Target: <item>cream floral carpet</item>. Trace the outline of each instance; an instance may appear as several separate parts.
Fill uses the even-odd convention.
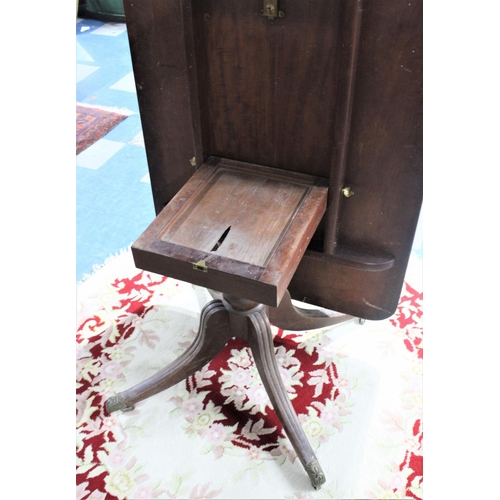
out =
[[[205,289],[136,269],[129,251],[110,261],[78,287],[76,416],[77,500],[132,499],[363,499],[422,498],[422,292],[420,259],[412,255],[399,306],[394,316],[381,322],[352,323],[308,332],[288,332],[273,327],[277,359],[292,403],[326,474],[326,484],[318,491],[313,489],[273,411],[245,342],[233,340],[212,362],[184,382],[137,404],[134,411],[108,414],[104,408],[105,399],[140,382],[174,360],[188,346],[196,333],[200,310],[211,298]]]

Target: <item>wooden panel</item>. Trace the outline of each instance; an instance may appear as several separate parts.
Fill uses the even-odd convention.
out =
[[[355,196],[341,199],[339,226],[338,246],[356,248],[376,253],[383,252],[394,257],[394,267],[379,273],[365,272],[349,267],[335,259],[311,252],[304,257],[291,285],[292,295],[319,305],[369,319],[383,319],[391,315],[396,309],[413,240],[420,210],[422,195],[422,2],[385,1],[383,5],[376,0],[363,0],[363,15],[346,174],[346,184],[352,187]],[[328,275],[328,281],[320,277]]]
[[[214,155],[327,177],[333,146],[333,131],[336,93],[339,25],[339,2],[319,2],[314,0],[284,1],[279,5],[286,11],[285,19],[269,20],[259,14],[263,4],[259,0],[234,2],[215,0],[194,0],[193,5],[193,20],[205,156]]]
[[[184,211],[172,221],[161,236],[162,240],[208,252],[215,251],[220,255],[251,264],[266,266],[275,248],[283,236],[309,187],[297,185],[284,181],[238,171],[233,169],[220,168]]]
[[[132,250],[138,267],[251,300],[277,307],[289,283],[326,208],[327,180],[261,166],[211,157],[192,177],[134,244]]]
[[[194,84],[186,53],[186,46],[189,42],[189,34],[185,30],[189,23],[185,23],[185,16],[191,14],[180,1],[141,0],[139,3],[132,0],[124,0],[123,4],[127,20],[127,27],[147,157],[156,212],[160,211],[179,189],[184,185],[195,170],[195,166],[191,164],[191,158],[199,156],[198,166],[203,160],[198,152],[201,147],[201,137],[196,127],[197,120],[193,118],[199,110],[197,101],[193,101],[192,87]],[[169,37],[165,35],[167,25]]]

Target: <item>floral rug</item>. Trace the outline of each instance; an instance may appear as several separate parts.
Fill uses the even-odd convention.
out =
[[[76,415],[77,499],[88,500],[119,499],[321,499],[365,499],[422,498],[422,307],[421,260],[412,255],[398,310],[390,319],[361,325],[357,322],[306,332],[291,332],[273,328],[276,355],[289,396],[326,475],[326,483],[316,492],[277,420],[245,342],[233,339],[213,361],[183,382],[136,405],[135,411],[107,414],[103,403],[109,396],[133,386],[164,367],[182,353],[194,338],[201,309],[211,298],[205,289],[136,269],[129,251],[110,261],[78,286]]]
[[[127,115],[116,112],[89,106],[85,106],[76,104],[76,154],[80,153],[100,139],[127,117]]]

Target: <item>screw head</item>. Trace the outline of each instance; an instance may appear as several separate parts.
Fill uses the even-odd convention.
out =
[[[266,6],[266,10],[268,14],[274,14],[276,9],[275,5],[271,4],[267,4]]]

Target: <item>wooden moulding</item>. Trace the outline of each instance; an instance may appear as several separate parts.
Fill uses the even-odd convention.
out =
[[[324,252],[328,254],[334,254],[336,245],[340,212],[341,191],[345,183],[352,109],[354,100],[355,80],[357,66],[362,13],[362,0],[350,0],[343,5],[343,32],[342,37],[343,41],[339,66],[339,83],[337,99],[338,107],[335,116],[335,142],[330,173],[330,185],[324,246]]]
[[[378,272],[390,269],[395,265],[395,257],[383,251],[371,249],[367,250],[360,248],[350,247],[340,244],[335,247],[333,254],[327,254],[310,247],[306,254],[310,258],[320,260],[326,263],[330,263],[344,266],[355,269],[372,272]]]
[[[132,246],[135,263],[139,268],[275,307],[277,307],[326,209],[328,180],[314,176],[214,157],[204,163]]]

